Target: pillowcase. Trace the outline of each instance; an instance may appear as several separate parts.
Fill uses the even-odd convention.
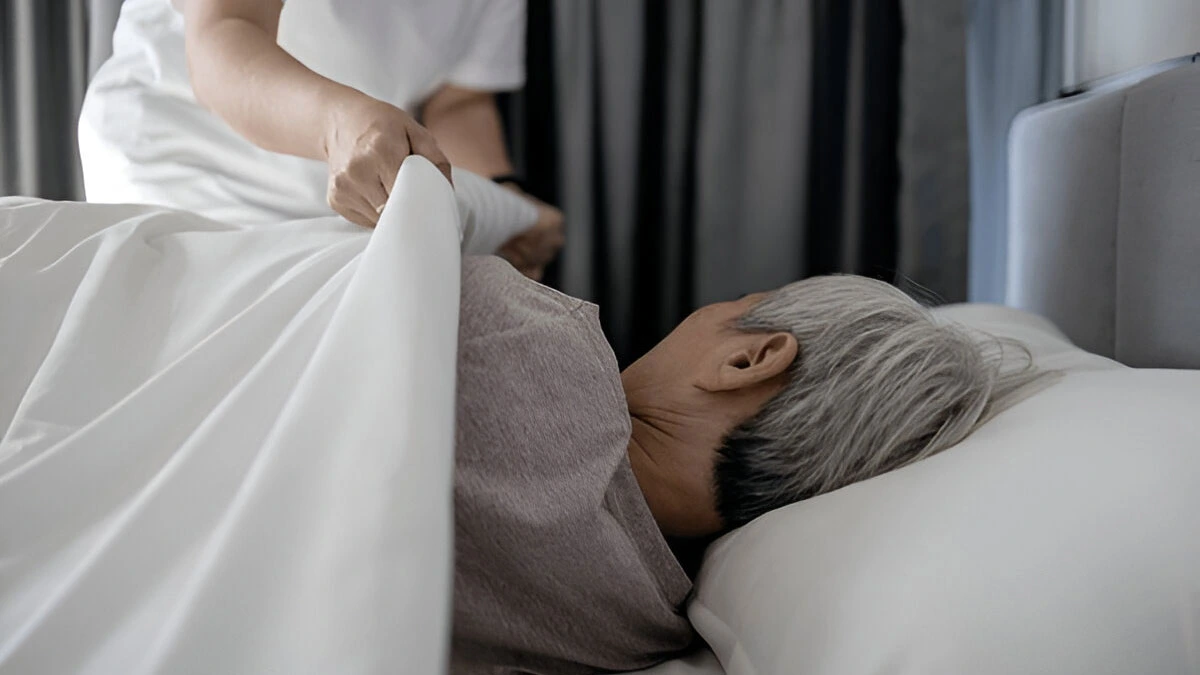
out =
[[[770,513],[717,541],[708,552],[688,614],[730,675],[801,673],[808,675],[901,674],[995,674],[1200,673],[1200,371],[1136,370],[1076,349],[1047,321],[1006,307],[967,305],[938,309],[938,317],[1025,342],[1039,367],[1064,371],[1062,378],[994,418],[954,448],[904,468]]]

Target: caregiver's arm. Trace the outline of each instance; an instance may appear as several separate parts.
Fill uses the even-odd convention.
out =
[[[507,151],[500,117],[494,95],[490,92],[449,85],[445,85],[428,99],[422,109],[422,121],[435,136],[439,144],[454,166],[487,177],[495,177],[511,174],[513,170]],[[508,188],[524,197],[536,207],[537,220],[530,228],[507,241],[495,251],[527,276],[540,281],[546,266],[557,254],[564,242],[563,214],[557,208],[526,194],[515,184],[505,184]]]
[[[402,110],[312,72],[277,45],[276,37],[282,5],[281,0],[174,0],[185,16],[187,57],[193,89],[198,100],[253,143],[267,150],[327,161],[330,167],[329,203],[338,212],[359,225],[374,225],[404,157],[419,153],[434,162],[450,178],[450,167],[432,135]]]
[[[511,174],[513,170],[505,145],[504,134],[494,95],[490,92],[481,91],[446,85],[434,93],[425,103],[422,109],[422,122],[435,137],[440,147],[453,165],[489,178]]]
[[[456,168],[461,168],[486,177],[493,177],[511,174],[513,170],[507,151],[500,116],[493,93],[446,84],[428,99],[422,109],[422,121],[435,136],[440,146]],[[507,241],[495,251],[524,274],[536,280],[541,280],[546,265],[556,256],[564,241],[563,215],[558,209],[522,192],[516,185],[508,184],[509,188],[529,200],[537,208],[537,218],[532,227]]]

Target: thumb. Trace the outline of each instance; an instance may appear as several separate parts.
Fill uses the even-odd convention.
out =
[[[434,136],[422,127],[408,126],[407,133],[412,153],[423,156],[432,161],[453,186],[453,181],[450,163],[438,146]]]

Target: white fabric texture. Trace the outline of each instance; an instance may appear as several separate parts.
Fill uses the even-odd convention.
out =
[[[717,541],[707,554],[688,614],[730,675],[805,673],[809,675],[962,675],[1083,675],[1110,674],[1169,675],[1200,672],[1200,389],[1200,371],[1133,370],[1075,348],[1047,321],[1009,308],[962,305],[939,310],[944,318],[1027,342],[1041,366],[1066,371],[1059,381],[997,417],[956,447],[909,467],[773,512]]]
[[[87,200],[106,203],[148,203],[182,209],[225,222],[247,225],[332,215],[326,200],[327,166],[322,162],[270,152],[256,147],[196,102],[191,88],[185,55],[183,18],[167,0],[125,0],[113,39],[113,55],[98,71],[89,86],[80,117],[79,142]],[[488,91],[516,89],[523,84],[524,0],[288,0],[281,13],[278,40],[281,46],[312,70],[411,112],[427,97],[447,82]]]
[[[448,649],[455,382],[460,260],[455,200],[443,176],[424,158],[407,159],[377,229],[370,233],[336,218],[248,228],[146,206],[105,206],[0,199],[0,562],[0,673],[443,673]]]
[[[533,226],[538,219],[538,211],[531,201],[480,176],[454,167],[452,172],[463,232],[463,253],[473,255],[484,255],[494,253],[513,236]]]

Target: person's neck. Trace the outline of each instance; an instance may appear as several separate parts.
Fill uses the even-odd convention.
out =
[[[631,413],[631,435],[628,447],[628,454],[632,470],[649,508],[661,530],[666,517],[667,505],[657,496],[669,478],[669,473],[655,460],[656,454],[662,450],[665,433],[639,417]]]
[[[720,528],[716,513],[711,514],[708,471],[702,459],[703,448],[715,447],[717,440],[704,438],[694,433],[704,426],[697,422],[689,423],[678,415],[646,413],[631,409],[631,435],[628,447],[630,463],[646,502],[660,529],[666,537],[695,537]]]

